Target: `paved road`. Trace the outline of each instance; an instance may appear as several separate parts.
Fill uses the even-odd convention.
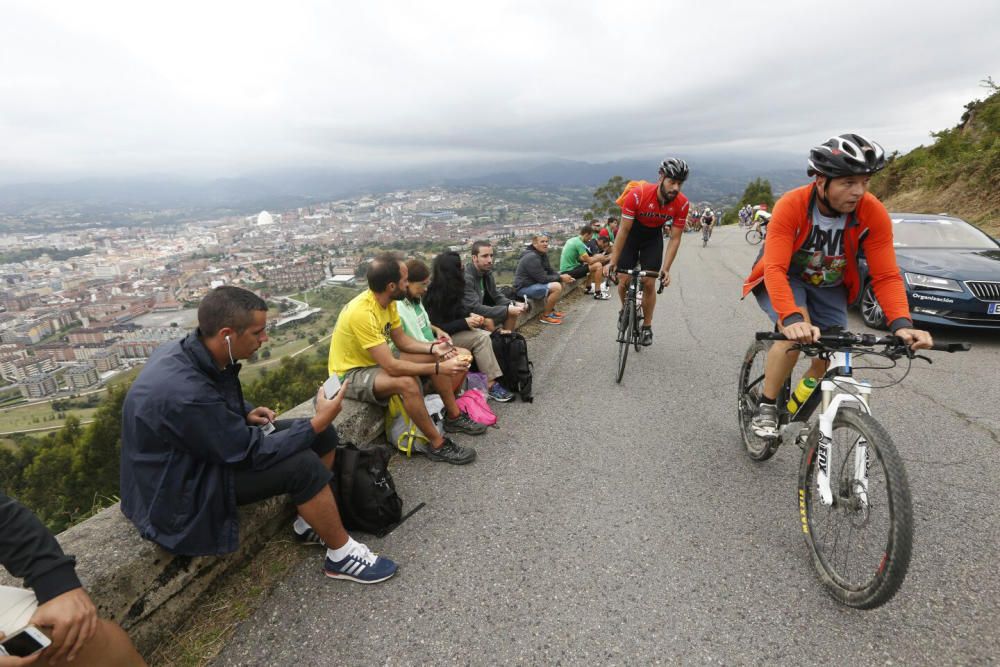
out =
[[[1000,336],[972,336],[976,349],[967,355],[937,355],[934,366],[916,366],[904,384],[876,393],[875,406],[906,461],[914,499],[916,530],[911,571],[898,597],[880,610],[861,612],[838,606],[819,586],[800,535],[795,495],[798,449],[781,450],[768,463],[754,464],[741,451],[734,412],[736,370],[752,332],[768,324],[754,303],[739,301],[739,286],[756,252],[735,229],[721,229],[704,250],[694,235],[686,235],[675,270],[675,284],[663,294],[656,314],[654,346],[631,360],[622,386],[613,384],[615,302],[579,301],[562,326],[547,329],[531,341],[537,397],[533,404],[511,403],[498,408],[502,428],[478,439],[479,460],[467,469],[433,465],[424,460],[398,461],[394,473],[406,503],[428,505],[386,539],[370,542],[402,564],[396,579],[372,588],[326,580],[319,574],[320,558],[284,582],[255,617],[243,624],[217,665],[580,663],[969,664],[995,662],[1000,654],[1000,501],[1000,381]]]

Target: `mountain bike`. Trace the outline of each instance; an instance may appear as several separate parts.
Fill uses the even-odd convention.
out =
[[[799,522],[821,582],[835,599],[848,606],[864,609],[876,608],[891,599],[904,581],[911,555],[913,523],[910,493],[903,463],[887,430],[871,415],[872,389],[890,387],[903,379],[878,387],[855,377],[854,370],[893,368],[904,357],[908,359],[907,374],[913,359],[931,360],[911,351],[899,337],[844,332],[822,336],[817,343],[795,345],[803,354],[828,360],[828,370],[808,398],[791,414],[785,407],[792,387],[787,379],[779,396],[779,433],[777,438],[761,438],[750,427],[762,392],[765,358],[773,340],[786,340],[781,333],[758,332],[741,365],[738,382],[738,421],[745,450],[752,460],[763,461],[772,457],[779,445],[795,443],[802,449],[798,485]],[[892,361],[891,365],[856,367],[855,358],[874,355]],[[934,344],[933,350],[954,352],[970,350],[969,343]],[[819,418],[811,418],[819,406]]]
[[[618,354],[618,361],[616,383],[620,383],[624,373],[630,346],[634,347],[636,353],[640,352],[642,346],[640,329],[643,316],[640,306],[641,282],[641,277],[658,277],[660,273],[656,271],[628,270],[616,269],[616,274],[622,274],[630,276],[623,307],[619,315],[617,332]],[[662,293],[664,286],[661,280],[657,293]]]

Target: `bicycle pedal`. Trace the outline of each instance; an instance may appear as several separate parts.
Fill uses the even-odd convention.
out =
[[[782,428],[779,434],[780,444],[791,446],[793,443],[801,449],[805,448],[805,439],[808,434],[808,430],[807,425],[801,422],[791,422]]]

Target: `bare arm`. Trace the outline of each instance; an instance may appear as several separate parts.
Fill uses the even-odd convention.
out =
[[[445,352],[445,345],[439,342],[428,343],[414,339],[405,333],[401,327],[391,330],[390,336],[397,348],[402,352],[414,354],[437,354]],[[373,353],[376,348],[373,348],[368,351]],[[386,368],[383,364],[379,363],[381,367]],[[393,358],[390,352],[389,357]]]
[[[633,223],[633,219],[629,219],[624,217],[621,218],[619,231],[616,236],[610,259],[610,267],[617,267],[617,263],[625,244],[631,229]]]
[[[682,230],[672,226],[670,232],[670,238],[664,252],[664,256],[662,265],[663,271],[668,273],[676,256],[678,249],[682,239]]]
[[[375,362],[392,377],[433,375],[435,371],[435,364],[430,362],[426,363],[413,362],[396,358],[391,352],[388,344],[382,344],[368,350]],[[423,345],[423,353],[427,353],[427,345]]]
[[[437,374],[446,375],[455,375],[468,371],[469,364],[457,356],[437,362],[414,362],[394,357],[387,344],[382,344],[368,350],[375,361],[389,375],[395,377],[405,377],[428,376]],[[421,343],[425,354],[428,347]]]

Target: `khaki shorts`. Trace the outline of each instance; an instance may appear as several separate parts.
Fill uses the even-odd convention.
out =
[[[376,397],[374,393],[374,385],[376,376],[382,370],[379,365],[374,366],[353,368],[344,373],[342,381],[351,381],[346,389],[345,398],[357,400],[382,406],[388,406],[389,397],[382,399]]]
[[[0,586],[0,631],[9,636],[29,624],[30,620],[38,606],[37,600],[32,590],[4,586]]]

